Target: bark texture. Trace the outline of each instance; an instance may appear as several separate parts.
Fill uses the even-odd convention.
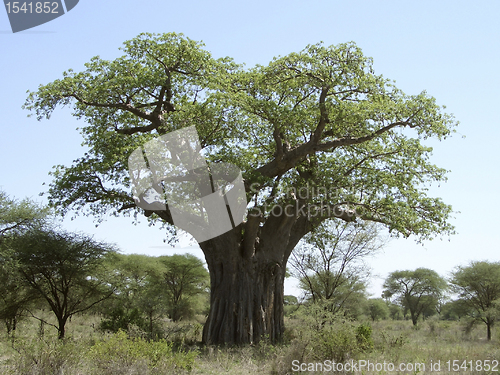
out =
[[[234,345],[255,343],[264,338],[277,342],[281,340],[284,328],[283,310],[284,282],[287,261],[291,252],[307,228],[307,221],[302,217],[270,216],[262,226],[258,225],[258,218],[250,216],[247,222],[218,237],[200,244],[205,254],[211,277],[211,309],[203,333],[203,343],[208,344],[219,344]]]

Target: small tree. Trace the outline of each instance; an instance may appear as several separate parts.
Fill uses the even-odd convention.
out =
[[[5,192],[0,191],[0,244],[2,239],[10,233],[19,233],[29,228],[42,225],[47,220],[49,213],[49,209],[34,202],[29,199],[25,199],[20,201],[9,197]]]
[[[387,301],[387,304],[389,311],[390,318],[393,320],[400,320],[404,319],[404,314],[400,305],[398,304],[392,303],[391,301]]]
[[[159,280],[163,274],[164,268],[158,258],[139,254],[115,254],[112,258],[108,258],[107,266],[113,277],[112,283],[116,293],[100,307],[106,318],[101,323],[101,328],[115,332],[120,329],[127,330],[132,323],[148,332],[151,338],[154,333],[154,323],[165,311],[165,292],[160,286]]]
[[[369,299],[366,306],[367,315],[374,321],[381,319],[387,319],[389,315],[389,308],[385,301],[384,300],[380,298],[377,298],[373,299]]]
[[[194,312],[197,298],[203,295],[207,295],[209,286],[209,275],[200,259],[190,254],[180,255],[176,254],[171,256],[160,256],[159,258],[165,267],[163,274],[163,279],[161,282],[167,293],[168,315],[174,322],[192,316]]]
[[[299,287],[305,291],[305,298],[308,303],[321,303],[324,307],[329,309],[333,314],[342,311],[356,318],[362,312],[363,306],[366,299],[366,281],[360,277],[353,275],[337,277],[335,274],[326,271],[319,273],[306,278],[299,279]],[[326,283],[332,283],[334,278],[338,284],[331,295],[324,287]]]
[[[0,190],[0,319],[4,320],[8,334],[16,330],[17,324],[23,313],[36,298],[32,290],[23,283],[18,272],[18,264],[12,257],[12,253],[3,241],[14,235],[18,235],[24,232],[30,228],[39,227],[45,224],[48,219],[49,209],[38,204],[28,199],[24,199],[20,201],[10,197],[4,192]]]
[[[22,318],[23,314],[34,301],[38,297],[30,287],[23,283],[22,277],[19,273],[18,265],[15,261],[5,249],[0,249],[0,319],[4,319],[8,335],[14,332],[17,326],[17,322]]]
[[[299,309],[300,306],[299,301],[297,297],[293,295],[284,295],[284,315],[286,316],[290,316]]]
[[[19,263],[19,271],[26,283],[36,291],[48,304],[57,319],[57,325],[52,325],[58,329],[60,339],[64,338],[66,321],[72,316],[87,310],[110,296],[112,292],[102,272],[102,261],[104,256],[113,251],[110,246],[96,241],[84,235],[36,229],[10,239],[8,246],[12,249],[13,259]]]
[[[417,325],[418,319],[425,310],[432,306],[435,306],[442,297],[447,287],[447,282],[434,271],[426,268],[419,268],[413,271],[396,271],[391,273],[383,284],[384,290],[382,295],[386,298],[393,298],[395,302],[399,302],[402,307],[410,312],[413,325]]]
[[[459,321],[463,317],[470,316],[472,315],[472,311],[471,307],[466,304],[464,300],[458,299],[457,300],[449,301],[443,304],[441,311],[440,318],[444,320],[452,320]]]
[[[500,317],[500,312],[497,305],[500,301],[500,262],[489,262],[483,261],[481,262],[471,262],[469,266],[463,267],[459,266],[454,273],[450,281],[452,288],[459,296],[464,305],[470,309],[469,315],[487,325],[487,339],[491,341],[491,330],[495,322]]]
[[[372,223],[332,222],[326,223],[305,238],[301,245],[292,252],[290,262],[292,275],[299,279],[299,287],[306,292],[306,298],[313,302],[321,300],[329,300],[333,312],[350,306],[352,310],[360,301],[365,299],[366,280],[369,273],[363,261],[366,257],[372,255],[382,247],[383,243],[380,239],[376,225]]]

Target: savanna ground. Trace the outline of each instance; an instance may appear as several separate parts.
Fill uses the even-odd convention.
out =
[[[199,321],[177,323],[163,322],[160,326],[164,339],[150,342],[140,337],[143,333],[133,329],[115,334],[105,333],[98,330],[100,317],[92,315],[74,317],[68,324],[68,338],[58,341],[56,330],[48,325],[41,326],[35,319],[26,319],[20,323],[14,338],[8,336],[4,327],[1,332],[0,353],[0,374],[52,375],[177,374],[272,374],[281,375],[299,373],[392,374],[495,374],[500,372],[500,365],[489,371],[476,369],[476,361],[500,360],[500,335],[495,331],[491,342],[485,341],[486,330],[483,324],[469,330],[463,322],[443,321],[432,318],[420,322],[417,329],[413,328],[411,321],[349,321],[338,315],[332,321],[313,313],[305,316],[286,319],[285,343],[274,346],[265,341],[253,346],[227,348],[205,347],[200,345],[202,325]],[[294,371],[299,363],[324,363],[325,359],[344,363],[363,360],[375,364],[392,363],[396,366],[403,364],[425,363],[425,371],[379,371],[366,368],[352,372],[315,371]],[[441,362],[441,371],[430,371],[430,362]],[[454,359],[459,371],[448,370],[447,360],[452,367]],[[50,314],[46,313],[44,318],[50,321]],[[467,370],[461,367],[467,360]]]

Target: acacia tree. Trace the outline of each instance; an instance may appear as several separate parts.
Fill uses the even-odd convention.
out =
[[[313,302],[321,300],[331,300],[334,313],[348,304],[350,300],[358,300],[363,297],[366,287],[366,282],[369,272],[362,261],[368,256],[373,255],[383,246],[383,242],[379,236],[377,226],[372,223],[335,222],[327,221],[305,236],[301,244],[293,250],[290,260],[292,275],[299,279],[299,287],[305,291],[308,298]]]
[[[178,321],[185,317],[189,317],[193,313],[196,299],[206,293],[209,281],[209,275],[201,260],[193,255],[189,254],[179,255],[181,254],[175,254],[171,256],[160,256],[159,261],[166,267],[162,273],[162,277],[158,282],[165,290],[167,299],[166,303],[169,316],[173,321]]]
[[[459,294],[461,304],[463,310],[468,311],[468,315],[472,316],[475,320],[483,322],[487,327],[487,339],[491,341],[491,330],[494,324],[498,319],[500,315],[499,305],[500,301],[500,262],[483,262],[471,262],[469,266],[462,267],[458,267],[454,273],[450,281],[453,290]]]
[[[5,323],[8,335],[15,332],[18,322],[24,315],[25,311],[39,298],[34,291],[24,283],[21,276],[18,271],[18,263],[13,259],[9,250],[5,249],[0,246],[0,317]]]
[[[367,315],[371,318],[373,322],[380,319],[387,319],[389,315],[389,308],[386,302],[381,298],[372,298],[367,301],[366,307],[366,311]]]
[[[113,257],[107,256],[105,265],[108,271],[113,277],[108,280],[113,285],[114,293],[112,297],[105,301],[98,307],[105,317],[99,326],[103,329],[115,332],[121,329],[127,330],[132,323],[148,331],[151,339],[154,334],[154,324],[166,311],[164,298],[166,293],[157,280],[161,279],[164,268],[158,258],[140,254],[113,254]]]
[[[9,197],[5,192],[0,190],[0,244],[3,238],[12,233],[19,233],[33,227],[43,225],[47,221],[50,209],[48,207],[44,207],[29,199],[24,199],[20,201],[14,198]]]
[[[391,273],[383,284],[383,298],[389,298],[393,297],[405,310],[409,310],[413,325],[417,325],[419,317],[427,310],[434,307],[443,296],[444,291],[448,288],[445,280],[432,270],[424,268],[419,268],[413,271],[396,271]]]
[[[104,255],[113,251],[110,246],[98,242],[84,235],[59,232],[48,230],[34,229],[10,239],[8,245],[12,252],[12,259],[18,263],[18,269],[25,283],[34,290],[48,305],[57,319],[57,325],[50,324],[57,328],[60,339],[64,338],[66,323],[71,316],[89,309],[98,303],[111,296],[113,291],[109,286],[101,268]]]
[[[16,330],[18,320],[22,317],[24,312],[32,303],[36,298],[32,290],[23,283],[18,272],[18,263],[12,259],[11,252],[6,245],[4,241],[14,235],[18,235],[32,228],[43,226],[48,221],[49,209],[38,204],[29,199],[18,200],[10,197],[5,192],[0,190],[0,319],[4,320],[8,334]]]
[[[300,239],[327,219],[353,220],[357,217],[384,223],[393,234],[428,239],[439,233],[450,233],[454,230],[448,222],[452,207],[426,194],[426,183],[444,180],[446,171],[429,162],[430,147],[423,145],[422,138],[447,138],[456,122],[428,94],[405,95],[388,80],[374,73],[371,60],[353,43],[327,47],[321,44],[307,46],[304,50],[274,59],[269,64],[245,70],[228,58],[216,59],[198,43],[178,34],[170,33],[160,35],[144,34],[124,43],[122,56],[110,61],[94,56],[81,72],[65,71],[62,78],[42,86],[28,96],[25,107],[35,113],[38,119],[48,118],[58,106],[70,105],[76,118],[85,120],[80,128],[88,151],[71,166],[57,166],[49,191],[49,201],[64,212],[72,209],[101,217],[106,214],[143,214],[151,220],[160,220],[172,229],[173,221],[169,208],[142,210],[135,205],[127,171],[127,159],[134,150],[153,138],[192,125],[196,126],[207,162],[232,162],[242,171],[249,206],[245,221],[220,236],[200,243],[210,272],[211,284],[211,308],[203,333],[204,342],[210,344],[256,342],[264,335],[274,341],[281,338],[283,331],[283,288],[288,258]]]

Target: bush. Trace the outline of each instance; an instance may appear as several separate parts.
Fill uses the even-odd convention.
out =
[[[333,313],[327,306],[321,303],[315,303],[300,309],[293,323],[293,329],[289,327],[290,342],[279,350],[271,370],[272,374],[283,375],[292,373],[292,361],[297,360],[301,363],[323,362],[327,360],[334,361],[338,363],[345,363],[362,353],[372,349],[374,345],[372,337],[372,327],[367,324],[356,324],[342,312]]]
[[[372,337],[372,329],[370,325],[368,324],[363,323],[356,328],[356,338],[358,342],[359,348],[365,351],[373,349],[374,345]]]
[[[126,311],[122,307],[118,307],[113,309],[108,313],[106,318],[102,320],[99,326],[101,330],[116,333],[120,330],[128,331],[130,326],[134,325],[143,329],[144,330],[147,324],[146,320],[142,316],[137,308]]]
[[[180,351],[174,352],[172,348],[172,344],[164,340],[154,341],[149,342],[141,338],[130,339],[125,332],[120,330],[115,334],[111,336],[107,339],[99,342],[92,346],[89,354],[92,360],[100,374],[113,374],[118,373],[121,368],[124,373],[142,374],[159,373],[174,373],[174,371],[191,371],[194,365],[194,361],[198,354],[196,351]]]
[[[306,307],[303,319],[305,323],[300,331],[301,340],[306,339],[309,347],[307,351],[312,360],[334,360],[337,362],[344,362],[357,354],[373,346],[373,342],[371,336],[371,327],[366,325],[357,326],[341,312],[333,313],[320,303]]]
[[[69,373],[76,367],[80,367],[83,349],[75,343],[67,340],[62,340],[46,341],[37,339],[29,340],[17,339],[13,348],[17,353],[8,359],[8,366],[1,369],[8,374],[56,375]]]

